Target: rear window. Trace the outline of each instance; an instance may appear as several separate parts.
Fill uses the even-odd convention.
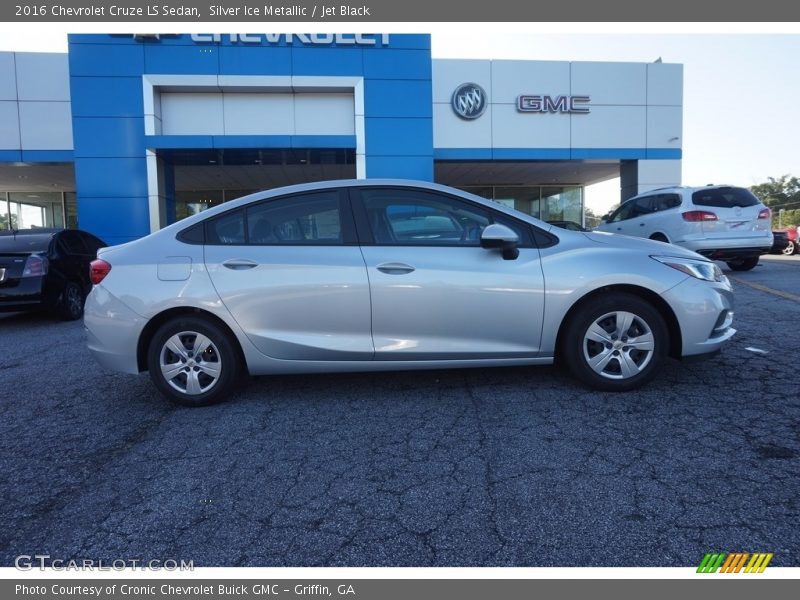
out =
[[[19,234],[15,236],[11,234],[6,234],[0,235],[0,253],[15,253],[38,252],[43,252],[47,251],[53,236],[52,232],[49,234]]]
[[[697,191],[693,193],[692,198],[693,203],[698,206],[718,207],[722,208],[743,207],[747,207],[756,205],[760,203],[757,197],[753,195],[750,191],[743,188],[714,188]]]

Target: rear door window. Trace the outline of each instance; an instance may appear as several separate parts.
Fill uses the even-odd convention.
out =
[[[655,210],[660,211],[668,210],[680,206],[681,202],[681,197],[677,194],[661,194],[656,197],[656,205]]]
[[[67,254],[75,256],[86,256],[91,254],[83,239],[77,232],[71,231],[64,231],[61,236],[60,240],[63,247]]]
[[[695,205],[700,206],[724,208],[745,207],[755,206],[760,203],[757,197],[748,190],[743,188],[727,187],[717,188],[699,190],[693,193],[692,200]]]

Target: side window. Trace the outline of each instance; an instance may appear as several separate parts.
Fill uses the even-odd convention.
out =
[[[666,210],[670,209],[675,208],[681,205],[681,197],[677,194],[663,194],[658,197],[658,210]]]
[[[98,238],[90,234],[86,233],[80,233],[80,234],[86,245],[88,249],[90,255],[96,256],[97,250],[107,245]]]
[[[245,241],[244,209],[239,209],[234,211],[226,213],[216,218],[210,219],[206,222],[206,240],[208,244],[215,245],[243,245]]]
[[[361,195],[375,242],[382,245],[480,246],[481,231],[492,222],[488,209],[452,198],[423,191],[400,189],[362,189]]]
[[[617,222],[625,220],[632,218],[633,214],[633,210],[635,201],[631,200],[626,202],[619,207],[616,211],[610,218],[608,222]]]
[[[654,212],[655,208],[655,197],[651,196],[647,196],[636,199],[634,203],[633,212],[630,218],[643,216]]]
[[[65,231],[61,236],[61,244],[64,251],[70,255],[89,255],[90,253],[86,245],[81,238],[80,235],[75,232],[69,231]]]
[[[272,245],[291,244],[307,245],[312,244],[328,245],[343,243],[338,190],[281,198],[247,207],[248,243]]]

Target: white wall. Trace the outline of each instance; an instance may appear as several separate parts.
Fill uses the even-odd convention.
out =
[[[556,149],[681,148],[682,128],[682,64],[527,61],[433,60],[434,148],[552,148]],[[587,95],[591,97],[590,114],[519,113],[516,108],[517,97],[522,94],[561,95]],[[471,121],[460,119],[450,108],[451,96],[458,85],[468,82],[478,83],[489,95],[489,105],[483,116]]]
[[[68,150],[73,149],[68,60],[66,54],[35,53],[0,53],[0,149],[11,150]]]
[[[160,99],[161,132],[165,135],[355,135],[355,110],[353,94],[341,93],[229,93],[214,92],[202,93],[177,93],[161,92]]]

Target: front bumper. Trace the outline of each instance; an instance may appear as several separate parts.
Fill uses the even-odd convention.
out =
[[[734,310],[734,300],[732,290],[727,280],[712,283],[694,278],[689,278],[667,291],[663,296],[673,309],[680,326],[682,339],[681,355],[685,357],[718,352],[736,332],[732,325]]]
[[[146,324],[145,318],[137,314],[101,286],[95,286],[87,298],[84,311],[84,324],[87,335],[87,345],[96,360],[103,366],[111,370],[135,374],[139,372],[137,357],[137,345],[140,334]]]

